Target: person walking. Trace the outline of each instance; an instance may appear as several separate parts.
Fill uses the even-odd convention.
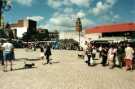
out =
[[[123,48],[122,44],[119,44],[117,51],[117,56],[119,65],[117,66],[120,68],[122,68],[123,64],[123,60],[124,56],[123,58],[124,54],[124,46]]]
[[[134,54],[133,56],[134,52],[133,48],[129,45],[131,44],[127,44],[127,47],[125,49],[125,68],[126,72],[130,67],[131,71],[133,68],[133,58]]]
[[[92,59],[95,60],[96,52],[97,54],[97,49],[95,45],[93,45],[92,48]]]
[[[44,64],[44,47],[42,44],[39,46],[40,50],[40,60],[42,60],[43,61],[42,64]]]
[[[5,64],[3,70],[5,72],[7,72],[8,61],[10,64],[10,70],[12,71],[13,70],[12,66],[13,54],[14,53],[12,53],[14,48],[12,43],[9,42],[12,40],[7,40],[6,43],[5,42],[2,46],[3,50],[3,55]]]
[[[2,47],[2,43],[0,43],[0,59],[1,65],[4,65],[3,52]]]
[[[92,52],[92,48],[91,44],[88,44],[86,50],[87,60],[88,58],[87,63],[89,67],[91,64]]]
[[[86,50],[88,46],[88,42],[86,40],[83,46],[84,59],[84,62],[87,63],[88,62],[88,58],[86,52]]]
[[[111,45],[110,49],[108,50],[108,54],[107,58],[108,56],[108,61],[110,68],[110,69],[114,68],[114,61],[115,55],[117,50],[115,49],[113,45]]]
[[[108,48],[106,47],[104,47],[101,52],[102,62],[101,61],[102,66],[106,66],[107,62],[107,58]]]
[[[47,59],[47,64],[50,64],[48,63],[52,64],[50,63],[50,58],[48,58],[52,55],[51,52],[51,48],[49,44],[48,43],[45,51],[46,61]]]

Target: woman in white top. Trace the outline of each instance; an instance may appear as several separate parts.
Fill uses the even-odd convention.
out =
[[[133,68],[133,64],[132,61],[133,63],[133,58],[134,54],[133,56],[134,52],[134,51],[132,47],[130,47],[129,43],[125,49],[125,68],[127,71],[130,67],[131,70]]]
[[[84,56],[84,60],[87,64],[88,59],[86,54],[86,50],[88,46],[88,42],[86,40],[83,46],[83,50],[84,54],[83,52]]]
[[[108,56],[107,57],[109,66],[111,67],[109,68],[113,68],[114,66],[114,60],[115,54],[117,50],[113,47],[111,47],[108,51]]]

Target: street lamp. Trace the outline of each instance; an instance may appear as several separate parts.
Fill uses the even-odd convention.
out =
[[[2,15],[4,11],[9,11],[11,7],[11,0],[0,0],[0,28],[2,24]]]

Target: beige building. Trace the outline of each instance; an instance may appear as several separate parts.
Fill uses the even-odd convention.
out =
[[[60,41],[62,39],[72,39],[78,42],[79,42],[79,32],[75,31],[68,31],[64,32],[59,32],[59,37]],[[84,39],[84,32],[80,32],[80,45],[83,43]]]
[[[17,23],[13,24],[11,24],[11,29],[16,29],[16,33],[18,38],[22,38],[24,33],[30,31],[36,31],[36,25],[37,25],[36,21],[30,20],[24,19],[26,20],[18,20]]]
[[[87,32],[84,36],[84,37],[86,41],[99,39],[102,35],[101,33],[91,33],[87,34]]]

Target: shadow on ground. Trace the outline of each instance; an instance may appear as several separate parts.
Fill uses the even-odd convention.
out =
[[[50,65],[61,63],[59,62],[52,62],[48,63],[49,64],[52,64]],[[42,64],[45,65],[46,65],[48,64],[46,63]]]
[[[19,59],[15,59],[15,61],[23,61],[21,60],[28,61],[40,61],[40,59],[38,58],[34,59],[22,58],[17,58]]]
[[[28,68],[23,67],[21,68],[17,68],[13,69],[13,71],[22,70],[33,69],[38,67],[34,67]]]

